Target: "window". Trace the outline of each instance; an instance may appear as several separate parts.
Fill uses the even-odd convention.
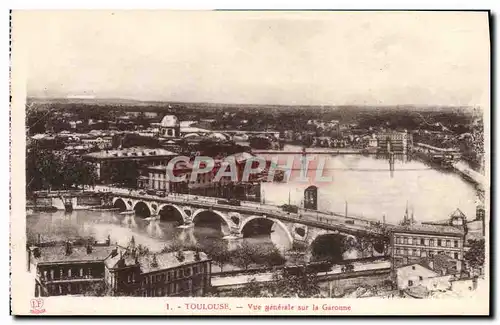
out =
[[[429,241],[429,245],[432,246],[434,246],[434,239],[430,239]]]
[[[185,277],[189,277],[191,274],[191,270],[190,268],[186,268],[184,271],[184,275]]]
[[[127,282],[130,283],[131,281],[131,275],[129,274],[127,278]]]
[[[409,250],[408,251],[409,255],[411,256],[413,252],[411,249]]]
[[[408,244],[408,238],[406,237],[404,237],[404,244]]]
[[[170,282],[171,281],[171,277],[172,273],[170,272],[168,272],[167,275],[167,282]]]
[[[443,240],[439,239],[437,241],[437,246],[442,246],[442,241]]]
[[[59,273],[59,277],[62,278],[63,278],[63,269],[61,268]]]
[[[54,279],[54,271],[52,268],[50,271],[50,278],[51,280]]]
[[[421,246],[425,245],[425,241],[422,237],[420,240],[420,245],[423,245]]]
[[[82,276],[83,278],[83,268],[80,268],[79,273],[81,278]]]
[[[412,237],[408,238],[408,244],[410,244],[411,246],[412,242],[412,238],[410,238]]]
[[[71,277],[72,271],[71,269],[68,269],[68,277]]]
[[[413,240],[413,244],[415,245],[419,245],[419,239],[418,238],[414,238]]]
[[[456,252],[454,252],[454,258],[456,259],[460,258],[457,256],[460,255]]]
[[[45,271],[47,270],[43,271],[43,278],[46,279],[47,277],[47,271]]]
[[[408,286],[413,286],[413,281],[412,280],[408,280]]]
[[[454,242],[454,247],[456,248],[460,247],[458,246],[458,242],[456,239]]]
[[[427,252],[424,250],[422,250],[421,253],[421,257],[426,257],[427,256]]]
[[[413,255],[415,256],[419,256],[420,255],[420,251],[416,249],[413,250]]]
[[[451,241],[450,240],[446,240],[446,245],[447,247],[451,247]]]

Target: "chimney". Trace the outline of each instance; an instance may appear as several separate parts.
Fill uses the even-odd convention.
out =
[[[177,258],[179,262],[183,262],[185,259],[185,257],[183,251],[179,250],[176,255],[176,259]]]
[[[92,250],[92,245],[89,243],[88,242],[86,249],[87,254],[91,254],[93,249]]]
[[[158,267],[158,262],[156,256],[156,254],[153,254],[152,260],[150,265],[152,265],[150,266],[154,268]]]
[[[71,255],[72,251],[72,246],[70,242],[66,242],[65,245],[65,254],[67,255]]]
[[[42,243],[41,242],[41,234],[38,234],[37,239],[38,244]]]

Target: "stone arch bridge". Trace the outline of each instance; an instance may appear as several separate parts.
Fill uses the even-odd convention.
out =
[[[195,225],[203,219],[210,218],[218,219],[221,223],[221,230],[225,236],[244,237],[255,228],[266,227],[272,232],[279,231],[287,241],[286,246],[290,248],[297,244],[309,247],[320,237],[331,235],[340,235],[356,241],[361,238],[384,243],[384,247],[389,245],[389,239],[385,232],[371,222],[366,220],[351,218],[309,210],[302,210],[295,213],[285,212],[278,207],[251,202],[243,202],[239,205],[219,204],[216,198],[200,197],[177,195],[171,195],[164,197],[130,194],[110,194],[109,198],[113,206],[123,211],[134,211],[145,218],[155,218],[160,219],[173,217],[179,224],[185,226]]]

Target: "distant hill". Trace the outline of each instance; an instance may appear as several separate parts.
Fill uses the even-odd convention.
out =
[[[371,105],[362,106],[348,105],[273,105],[251,104],[210,103],[193,102],[155,101],[145,101],[132,99],[114,98],[51,98],[27,97],[27,103],[44,104],[71,104],[101,106],[121,106],[126,109],[130,108],[139,109],[142,107],[167,107],[170,105],[177,108],[182,107],[188,107],[194,109],[223,109],[229,111],[236,111],[244,109],[251,110],[313,110],[349,112],[351,114],[354,112],[361,112],[374,113],[384,111],[413,111],[428,112],[432,111],[449,112],[470,112],[473,107],[463,106],[448,106],[428,105],[424,106],[408,105],[379,106]]]

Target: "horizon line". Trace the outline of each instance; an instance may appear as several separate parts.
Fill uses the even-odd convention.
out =
[[[257,106],[261,106],[304,107],[304,106],[309,107],[430,107],[453,108],[482,108],[481,104],[471,105],[438,104],[411,104],[407,103],[403,104],[330,104],[273,104],[241,103],[219,102],[184,101],[158,100],[140,99],[121,97],[107,97],[89,96],[67,95],[66,97],[60,96],[61,97],[26,96],[26,99],[37,100],[43,99],[44,100],[74,100],[103,101],[125,101],[143,103],[154,103],[177,104],[200,104],[223,105],[238,105]]]

